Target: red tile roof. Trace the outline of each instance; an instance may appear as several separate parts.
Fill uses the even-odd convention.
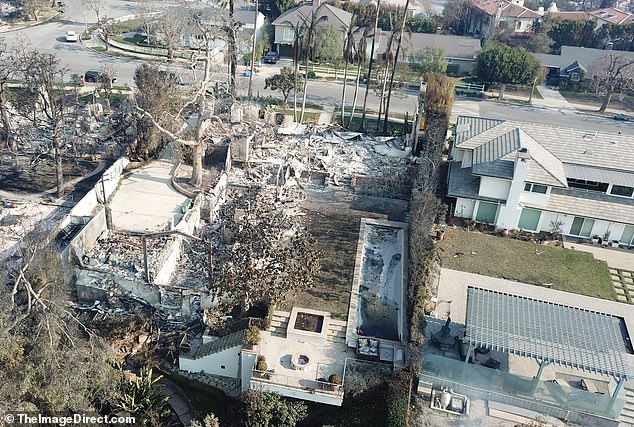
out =
[[[545,12],[545,16],[558,19],[572,21],[582,20],[586,21],[590,17],[588,13],[583,11],[559,11],[555,12]]]
[[[473,0],[473,6],[490,16],[494,16],[499,5],[502,9],[501,16],[519,18],[528,18],[535,19],[541,17],[538,13],[532,10],[518,4],[505,0]]]
[[[634,23],[634,16],[630,13],[624,11],[613,7],[611,8],[600,9],[590,12],[591,15],[599,19],[615,25],[624,25]]]

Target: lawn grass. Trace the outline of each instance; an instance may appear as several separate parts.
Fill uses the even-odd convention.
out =
[[[316,122],[319,114],[314,112],[305,111],[304,114],[304,121],[307,122]],[[285,108],[279,107],[275,109],[276,112],[281,113],[285,115],[293,115],[293,109],[291,108]],[[301,110],[299,107],[298,110],[298,116],[301,112]]]
[[[443,268],[469,272],[494,277],[509,279],[531,284],[552,284],[553,289],[616,301],[616,294],[611,279],[607,263],[596,259],[589,253],[570,249],[566,249],[472,232],[456,229],[448,229],[443,239],[438,245]]]
[[[187,378],[169,371],[161,370],[161,375],[181,388],[185,393],[185,397],[192,407],[197,419],[202,419],[206,415],[213,412],[220,420],[222,426],[235,426],[238,419],[239,421],[239,402],[236,400],[226,395],[220,390],[208,385]]]

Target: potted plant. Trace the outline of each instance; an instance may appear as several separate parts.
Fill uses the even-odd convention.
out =
[[[267,371],[268,367],[265,356],[258,356],[256,364],[256,376],[260,378],[268,379],[269,375]]]
[[[611,242],[611,246],[614,247],[619,247],[620,243],[618,240],[612,240]]]
[[[337,374],[331,374],[328,379],[328,381],[331,385],[330,387],[332,392],[333,391],[337,391],[339,388],[342,381],[342,378]]]
[[[597,244],[599,243],[600,237],[596,234],[592,236],[592,244],[596,245]]]
[[[602,241],[602,246],[607,247],[609,243],[609,240],[611,232],[612,231],[608,230],[604,233]]]
[[[504,228],[500,229],[500,236],[503,237],[508,237],[509,235],[509,230],[507,228]]]

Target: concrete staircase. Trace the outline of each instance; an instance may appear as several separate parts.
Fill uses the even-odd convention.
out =
[[[281,337],[286,337],[286,332],[288,325],[290,316],[290,312],[280,311],[274,311],[272,319],[271,324],[267,330],[274,336]]]
[[[634,426],[634,389],[624,388],[626,401],[623,409],[618,420],[620,421],[621,425],[628,426]]]
[[[336,320],[331,319],[328,328],[328,333],[326,341],[336,343],[340,343],[345,344],[346,340],[346,333],[347,323],[346,321]]]

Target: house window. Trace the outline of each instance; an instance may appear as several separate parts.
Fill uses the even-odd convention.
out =
[[[586,237],[590,237],[594,225],[594,221],[595,220],[581,217],[575,217],[572,224],[569,234],[575,236]]]
[[[577,188],[600,192],[604,193],[607,192],[609,185],[606,183],[591,181],[584,180],[578,179],[568,178],[567,181],[569,187],[573,188]]]
[[[524,230],[534,231],[538,231],[538,227],[541,214],[540,210],[525,208],[523,208],[520,217],[518,224],[518,227]]]
[[[293,41],[294,37],[294,32],[292,27],[283,27],[283,35],[282,37],[283,41],[287,42],[289,41]]]
[[[517,22],[516,25],[515,29],[517,30],[521,30],[522,24],[521,22]]]
[[[224,369],[222,370],[226,369],[225,366],[226,365],[221,365],[221,369]]]
[[[575,72],[572,72],[570,75],[570,81],[575,82],[579,82],[580,80],[580,74]]]
[[[547,186],[537,184],[527,183],[526,182],[524,189],[524,191],[537,193],[542,194],[546,194],[547,192]]]
[[[626,197],[631,197],[634,193],[634,188],[626,186],[614,185],[613,185],[610,191],[610,195],[614,195]]]
[[[626,225],[620,239],[620,243],[624,245],[630,246],[634,246],[634,225]]]
[[[489,202],[480,201],[479,203],[475,220],[477,222],[489,224],[494,224],[497,216],[498,204]]]

